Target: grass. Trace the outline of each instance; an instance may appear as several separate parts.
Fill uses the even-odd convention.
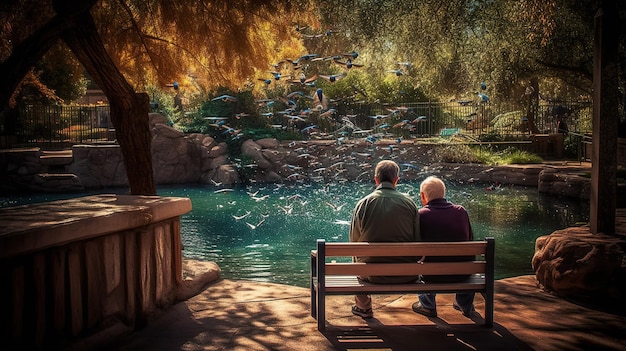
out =
[[[474,163],[492,165],[531,164],[543,163],[543,159],[538,155],[525,151],[514,148],[510,148],[500,151],[495,151],[489,148],[464,145],[460,144],[449,145],[441,149],[439,154],[442,162],[457,163]]]

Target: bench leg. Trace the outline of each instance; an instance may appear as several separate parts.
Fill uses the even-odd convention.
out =
[[[311,302],[311,315],[313,318],[317,318],[317,305],[316,307],[317,296],[315,288],[313,282],[312,278],[311,280],[310,286]]]
[[[325,296],[324,292],[318,292],[317,297],[318,295],[317,306],[317,320],[318,330],[320,331],[324,331],[325,329]]]
[[[487,293],[483,294],[483,296],[485,300],[485,316],[484,318],[486,327],[491,328],[493,327],[494,311],[494,296],[493,292],[489,293],[488,291]]]

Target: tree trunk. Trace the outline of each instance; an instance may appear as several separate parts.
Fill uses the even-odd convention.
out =
[[[62,33],[62,39],[70,48],[101,89],[102,89],[109,100],[111,119],[116,131],[116,136],[121,149],[128,178],[131,195],[155,195],[156,191],[152,166],[151,147],[151,138],[148,115],[149,109],[149,96],[144,93],[137,95],[117,68],[106,51],[90,13],[86,12],[75,18],[74,26],[70,27]]]

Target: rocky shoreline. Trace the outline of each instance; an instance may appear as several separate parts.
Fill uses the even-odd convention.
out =
[[[590,191],[589,164],[564,167],[547,164],[492,166],[477,164],[453,164],[443,162],[442,153],[453,144],[447,143],[428,143],[418,140],[378,140],[370,143],[364,139],[354,139],[295,141],[279,141],[271,138],[242,141],[241,150],[230,150],[226,142],[218,142],[211,136],[199,133],[185,134],[169,126],[161,114],[150,114],[153,166],[156,184],[202,184],[226,186],[241,183],[340,182],[355,181],[371,181],[373,167],[382,159],[394,159],[401,167],[401,178],[407,180],[419,180],[430,174],[460,182],[531,186],[544,193],[587,199]],[[0,162],[5,170],[2,176],[2,188],[46,192],[63,192],[127,186],[126,170],[118,144],[100,145],[76,145],[63,156],[53,156],[38,149],[6,150],[0,152]]]

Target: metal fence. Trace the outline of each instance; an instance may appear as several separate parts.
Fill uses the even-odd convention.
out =
[[[27,105],[18,109],[18,115],[17,119],[12,127],[12,131],[4,131],[12,133],[14,141],[18,146],[43,146],[64,144],[91,143],[106,141],[110,140],[113,128],[110,118],[110,110],[108,105]]]
[[[461,102],[429,102],[407,103],[400,106],[393,106],[386,104],[338,104],[336,113],[340,116],[348,115],[353,116],[354,124],[357,128],[400,135],[420,137],[445,136],[452,133],[459,133],[479,137],[488,134],[497,134],[504,137],[509,136],[523,137],[530,134],[529,121],[526,111],[505,106],[485,103],[475,103]],[[559,126],[567,131],[582,134],[591,132],[592,107],[591,103],[570,101],[558,103],[541,103],[533,114],[534,122],[540,134],[546,134],[557,133]]]
[[[344,127],[347,121],[353,125],[352,130],[371,130],[371,134],[382,133],[396,137],[413,138],[443,136],[458,133],[479,138],[489,134],[497,134],[502,137],[511,136],[521,138],[530,134],[526,112],[519,109],[486,103],[462,102],[425,102],[407,103],[397,106],[381,103],[371,104],[342,102],[335,105],[335,123],[324,125],[324,121],[318,120],[310,123],[318,123],[329,133],[336,135]],[[16,120],[9,124],[4,120],[0,120],[0,135],[3,141],[2,147],[69,145],[80,143],[93,143],[114,140],[114,132],[108,105],[65,105],[45,106],[30,105],[20,108]],[[540,104],[533,116],[539,132],[543,134],[557,133],[558,125],[567,125],[567,131],[582,135],[591,132],[592,103],[569,101],[560,103]]]

